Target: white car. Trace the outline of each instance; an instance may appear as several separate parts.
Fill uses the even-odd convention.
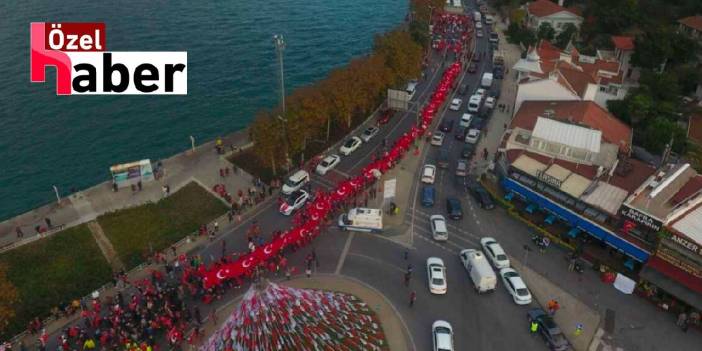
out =
[[[422,170],[421,182],[428,184],[432,184],[435,182],[436,170],[436,166],[432,165],[425,165]]]
[[[461,117],[459,124],[460,127],[464,127],[465,128],[469,127],[474,116],[468,113],[464,113]]]
[[[482,97],[480,98],[485,98],[487,93],[486,89],[482,88],[478,88],[475,93],[475,95],[479,95]]]
[[[476,37],[481,38],[484,36],[483,32],[482,30],[478,30],[476,33]]]
[[[304,190],[297,190],[288,196],[286,200],[280,205],[279,210],[283,215],[289,216],[295,211],[303,207],[310,197],[309,193]]]
[[[480,135],[480,130],[476,129],[470,129],[466,134],[465,138],[465,142],[471,144],[475,144],[478,142]]]
[[[324,158],[316,167],[315,172],[320,175],[324,175],[330,170],[335,167],[339,163],[341,159],[340,156],[336,155],[335,153]]]
[[[437,257],[429,257],[427,260],[427,266],[429,289],[432,294],[446,294],[447,290],[446,274],[446,269],[443,260]]]
[[[437,146],[441,146],[443,144],[444,138],[445,136],[443,132],[437,131],[432,135],[431,141],[431,145]]]
[[[284,183],[280,192],[284,195],[288,195],[301,188],[310,181],[310,176],[306,171],[302,170],[298,170],[298,171],[291,175]]]
[[[500,275],[506,290],[510,293],[515,303],[519,305],[526,305],[532,303],[532,297],[526,285],[518,273],[514,269],[510,268],[504,268],[499,271]]]
[[[449,109],[455,111],[459,111],[462,104],[462,100],[459,98],[454,98],[451,102]]]
[[[374,126],[371,126],[364,130],[362,134],[361,133],[361,138],[364,142],[368,142],[379,132],[379,128]]]
[[[482,103],[482,96],[477,94],[474,95],[470,97],[467,110],[470,112],[476,113],[479,111],[481,103]]]
[[[482,29],[483,27],[482,22],[476,22],[475,24],[475,28],[478,29]]]
[[[430,215],[430,221],[433,239],[439,241],[448,241],[448,233],[446,219],[441,215]]]
[[[492,109],[495,107],[495,102],[496,102],[494,97],[487,97],[485,100],[484,104],[485,108]]]
[[[355,136],[350,138],[341,146],[340,151],[341,154],[346,156],[350,154],[360,147],[361,143],[362,145],[362,140],[358,137]]]
[[[497,269],[507,268],[510,267],[510,262],[505,252],[501,246],[494,238],[490,237],[483,237],[480,241],[482,248],[486,255]]]
[[[453,342],[453,333],[452,326],[448,322],[441,320],[436,320],[432,325],[433,351],[454,351]]]

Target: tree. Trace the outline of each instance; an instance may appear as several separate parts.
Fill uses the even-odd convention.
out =
[[[635,65],[650,70],[658,70],[672,55],[673,50],[669,30],[665,27],[661,27],[654,30],[647,31],[641,36],[635,37],[635,50],[632,56],[631,62]]]
[[[594,18],[594,25],[584,27],[591,38],[594,34],[601,33],[609,35],[617,35],[624,32],[637,22],[639,18],[639,8],[637,0],[591,0],[588,5],[585,12],[584,17],[589,18]]]
[[[555,43],[556,46],[564,50],[568,45],[568,44],[574,37],[577,32],[577,28],[574,24],[570,23],[566,23],[561,32],[556,36]]]
[[[540,39],[551,41],[555,36],[555,30],[552,25],[548,22],[542,22],[538,28],[537,33],[537,38]]]
[[[686,148],[686,131],[676,123],[667,119],[660,117],[654,119],[650,124],[649,122],[643,131],[644,132],[639,134],[641,144],[648,150],[659,154],[663,152],[667,143],[673,138],[673,151],[680,153],[684,152]]]
[[[7,268],[4,264],[0,264],[0,333],[4,330],[12,319],[15,317],[15,305],[20,302],[19,294],[16,288],[8,279],[6,274]]]
[[[267,111],[260,111],[257,114],[250,128],[251,137],[254,143],[256,154],[263,165],[271,168],[274,175],[276,175],[279,166],[286,163],[285,156],[285,148],[286,143],[283,137],[284,127],[283,122],[278,120]]]

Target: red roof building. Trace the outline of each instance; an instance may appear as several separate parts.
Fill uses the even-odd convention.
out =
[[[569,9],[561,6],[549,0],[537,0],[532,2],[527,5],[527,10],[531,16],[532,15],[539,17],[545,17],[553,15],[557,13],[565,11],[577,16],[580,16],[573,9]]]
[[[634,42],[634,38],[629,36],[612,36],[612,41],[616,49],[623,50],[634,50],[635,46]]]

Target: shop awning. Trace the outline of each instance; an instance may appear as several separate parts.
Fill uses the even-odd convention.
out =
[[[649,259],[650,252],[622,238],[600,225],[562,206],[550,199],[532,190],[515,180],[510,178],[503,178],[502,185],[505,189],[519,194],[525,198],[529,202],[547,210],[568,222],[571,227],[577,227],[586,232],[590,235],[604,241],[618,250],[640,262],[645,262]]]
[[[697,293],[648,265],[646,265],[640,272],[639,276],[657,286],[666,292],[672,295],[698,310],[702,312],[702,294]]]

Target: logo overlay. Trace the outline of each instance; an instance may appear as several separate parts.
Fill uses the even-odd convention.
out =
[[[56,95],[105,95],[120,94],[137,95],[141,94],[162,95],[187,95],[187,52],[156,52],[146,51],[134,52],[106,51],[105,23],[64,23],[32,22],[30,26],[30,80],[34,83],[43,83],[46,79],[46,67],[56,67]]]

